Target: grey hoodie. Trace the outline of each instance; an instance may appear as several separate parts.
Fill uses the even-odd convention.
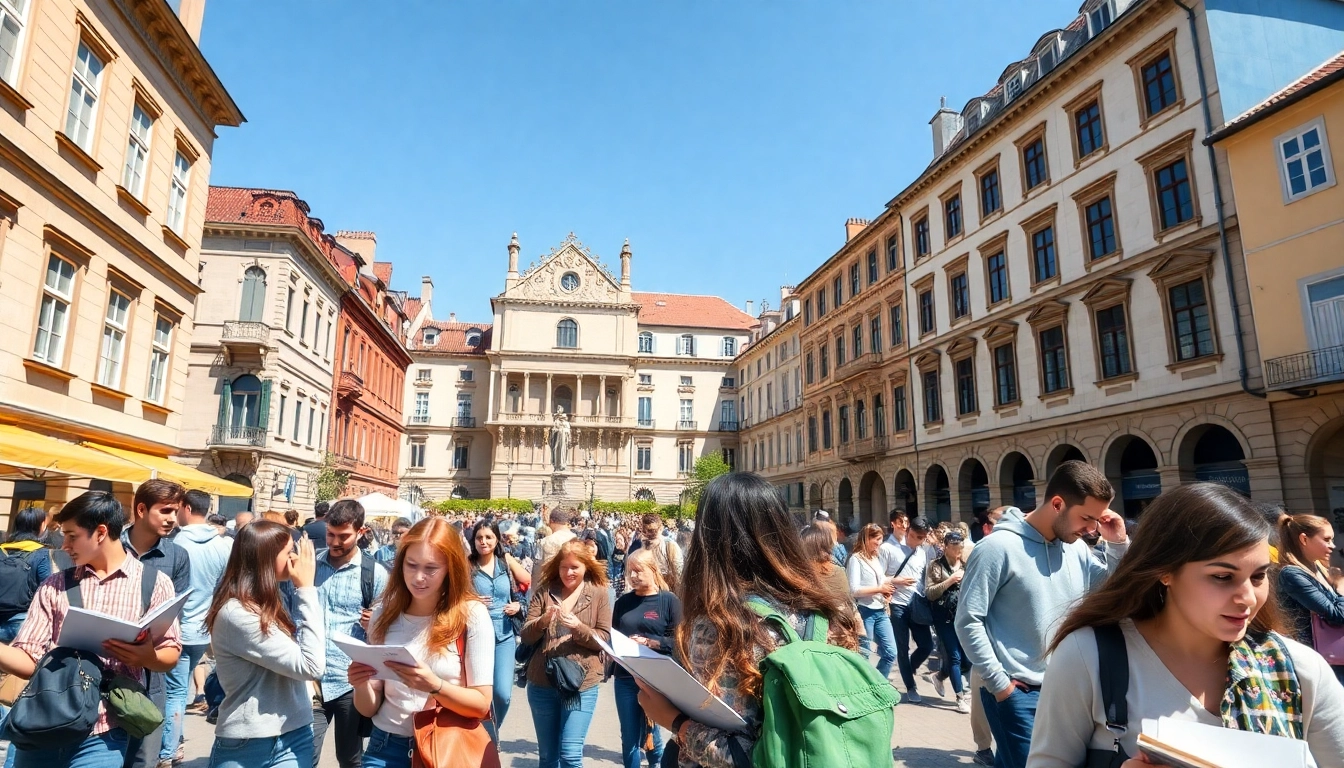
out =
[[[233,540],[219,535],[213,525],[200,523],[184,526],[178,530],[173,540],[177,545],[187,552],[190,562],[190,586],[192,591],[183,610],[181,621],[182,641],[184,645],[202,645],[211,642],[204,621],[230,555]]]
[[[1014,679],[1038,687],[1042,682],[1046,665],[1045,650],[1067,611],[1113,571],[1129,545],[1106,544],[1104,565],[1084,542],[1046,541],[1017,508],[1009,508],[991,534],[974,546],[962,580],[955,628],[965,654],[981,674],[989,691],[1002,691]]]

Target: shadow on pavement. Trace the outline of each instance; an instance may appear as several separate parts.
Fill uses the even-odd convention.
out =
[[[512,768],[533,768],[538,765],[536,741],[525,739],[513,739],[499,742],[499,749],[502,755],[516,755],[509,764]],[[622,765],[622,756],[619,752],[600,746],[589,743],[584,746],[584,758],[601,761],[618,765]],[[184,765],[183,768],[205,768],[204,765],[197,767]]]
[[[973,764],[974,753],[966,750],[942,750],[923,747],[895,747],[892,752],[896,767],[901,768],[946,768],[950,766],[957,766]]]

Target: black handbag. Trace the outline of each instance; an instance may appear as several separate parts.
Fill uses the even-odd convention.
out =
[[[586,672],[582,665],[572,659],[562,656],[552,656],[546,659],[545,669],[548,682],[562,698],[569,698],[579,694],[586,676]]]
[[[934,620],[932,605],[925,595],[917,593],[911,597],[908,609],[908,615],[910,623],[926,626],[933,626]]]
[[[81,742],[89,736],[98,719],[102,690],[104,669],[100,659],[92,653],[57,646],[41,659],[32,678],[11,709],[7,723],[7,738],[18,747],[34,750],[47,749]]]

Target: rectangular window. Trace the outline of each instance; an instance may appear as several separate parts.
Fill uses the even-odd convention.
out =
[[[31,0],[0,0],[0,79],[12,85],[17,85],[20,55],[26,24],[26,12]]]
[[[904,385],[893,387],[893,426],[894,432],[902,432],[907,430],[908,426],[906,404],[906,396]]]
[[[292,333],[293,318],[295,303],[295,290],[291,286],[287,291],[286,315],[285,326],[286,331]]]
[[[310,302],[306,299],[302,303],[300,321],[300,328],[298,337],[301,342],[306,343],[306,337],[310,307]]]
[[[807,442],[809,453],[814,453],[818,450],[817,429],[817,421],[816,417],[808,417],[807,424],[807,431],[808,435]]]
[[[1144,92],[1144,100],[1147,116],[1151,118],[1176,102],[1177,98],[1177,91],[1174,72],[1169,52],[1163,54],[1141,68],[1141,76]]]
[[[652,385],[652,375],[647,373],[639,373],[639,379],[638,383],[641,385]]]
[[[684,334],[678,337],[677,350],[678,355],[694,356],[695,352],[695,337],[690,334]],[[570,346],[576,346],[576,338],[575,344]]]
[[[916,255],[916,259],[922,258],[928,256],[931,252],[929,225],[928,217],[926,216],[914,222],[913,226]]]
[[[1103,129],[1099,101],[1094,101],[1075,112],[1074,117],[1078,155],[1080,159],[1088,156],[1102,147],[1104,143]]]
[[[652,408],[652,397],[639,397],[637,405],[638,411],[638,420],[639,426],[649,427],[653,425]]]
[[[898,240],[897,236],[893,235],[887,238],[886,245],[886,268],[889,273],[894,271],[898,268],[899,257]]]
[[[902,343],[903,337],[902,306],[900,305],[890,306],[889,318],[891,346],[896,346]]]
[[[736,378],[733,376],[723,376],[721,382],[721,387],[731,389],[736,387]]]
[[[1043,388],[1045,393],[1051,393],[1069,388],[1065,341],[1062,326],[1055,326],[1040,332],[1039,336],[1042,362]]]
[[[818,317],[824,316],[827,312],[826,293],[824,288],[820,288],[817,292]]]
[[[425,452],[426,444],[422,442],[412,442],[410,448],[410,467],[416,469],[423,469],[425,466]]]
[[[836,336],[835,343],[835,365],[837,369],[844,365],[846,361],[846,352],[844,335]]]
[[[182,152],[178,151],[175,155],[169,195],[169,204],[167,214],[167,224],[172,230],[180,235],[183,233],[190,178],[190,164]]]
[[[1057,265],[1054,242],[1053,227],[1048,226],[1032,234],[1033,260],[1033,272],[1037,283],[1053,278],[1057,273]]]
[[[996,387],[996,404],[1001,406],[1017,402],[1018,396],[1014,344],[1005,344],[994,348],[995,383]]]
[[[36,359],[57,367],[63,364],[64,342],[68,332],[69,312],[74,286],[75,266],[53,254],[49,259],[44,285],[33,354]]]
[[[109,295],[101,346],[98,381],[102,386],[120,389],[121,372],[125,349],[125,340],[129,318],[130,298],[113,290]]]
[[[967,316],[970,312],[968,276],[964,272],[953,276],[950,281],[950,289],[952,296],[953,318],[957,319]]]
[[[1213,354],[1215,350],[1209,311],[1203,281],[1199,279],[1170,288],[1169,292],[1172,326],[1176,344],[1176,358],[1182,361]]]
[[[466,382],[470,382],[474,380],[474,373],[472,369],[459,369],[459,381]]]
[[[1305,128],[1300,128],[1278,139],[1282,175],[1285,197],[1288,201],[1295,200],[1333,183],[1333,173],[1328,144],[1324,142],[1324,126],[1322,118],[1318,118]]]
[[[814,360],[812,352],[808,352],[805,356],[805,370],[806,382],[809,386],[815,383],[814,368]]]
[[[1045,153],[1044,138],[1038,138],[1023,149],[1023,163],[1027,190],[1033,189],[1049,180],[1048,168]]]
[[[292,436],[292,440],[295,442],[299,442],[301,418],[303,405],[302,401],[295,401],[294,420]]]
[[[851,328],[851,342],[853,358],[859,358],[863,353],[862,343],[863,337],[861,325],[856,325]]]
[[[850,298],[858,296],[861,290],[860,273],[860,265],[857,263],[851,265],[849,269],[850,283]]]
[[[933,295],[932,289],[920,292],[918,297],[919,305],[919,312],[920,332],[922,336],[933,332],[935,328],[935,317]]]
[[[1156,188],[1160,227],[1163,230],[1176,226],[1193,218],[1193,203],[1186,162],[1183,158],[1155,171],[1154,179]]]
[[[472,407],[473,397],[471,393],[459,393],[457,396],[457,418],[462,419],[470,419],[472,416]]]
[[[1130,359],[1125,312],[1123,305],[1116,305],[1096,312],[1096,324],[1102,367],[1102,378],[1106,379],[1130,373],[1132,369]]]
[[[827,450],[832,449],[832,437],[831,412],[825,409],[822,413],[822,449]]]
[[[652,353],[654,341],[652,333],[640,333],[638,337],[638,353]]]
[[[652,460],[651,462],[652,449],[651,445],[642,445],[637,447],[637,462],[636,471],[651,472],[652,468]]]
[[[881,319],[880,315],[871,318],[869,322],[869,344],[871,351],[876,352],[880,351],[882,338]]]
[[[679,386],[687,387],[688,386],[693,386],[693,380],[691,376],[679,376]]]
[[[838,308],[842,305],[844,297],[843,294],[843,282],[841,277],[837,275],[834,279],[832,284],[833,302],[834,307]]]
[[[64,134],[86,152],[92,153],[95,121],[102,75],[105,64],[82,40],[79,45],[73,71]]]
[[[1009,298],[1009,285],[1006,267],[1006,253],[1001,251],[989,257],[986,263],[990,304],[996,304]]]
[[[679,460],[678,467],[680,473],[689,473],[693,470],[694,462],[694,449],[692,443],[681,443],[678,445],[679,451]]]
[[[415,395],[413,423],[424,424],[429,422],[429,392],[416,392]]]
[[[282,393],[280,397],[278,413],[278,421],[276,434],[283,437],[288,400],[286,395]]]
[[[811,298],[804,300],[803,306],[804,324],[806,326],[810,325],[812,321],[812,303]]]
[[[679,406],[679,415],[680,421],[684,424],[694,424],[693,405],[693,399],[680,399]]]
[[[942,421],[941,409],[939,373],[935,370],[924,372],[923,377],[923,383],[925,410],[925,423],[930,424]]]
[[[1086,206],[1085,211],[1090,257],[1094,260],[1104,257],[1116,251],[1115,230],[1111,199],[1108,195]]]
[[[820,364],[820,376],[823,380],[829,376],[829,348],[827,344],[823,343],[819,346]]]
[[[950,240],[961,235],[962,231],[962,214],[960,196],[955,195],[946,201],[944,206],[945,212],[946,238]]]
[[[957,386],[957,399],[958,415],[966,415],[977,412],[977,402],[975,382],[974,363],[973,357],[959,360],[955,363]]]
[[[841,444],[847,444],[850,440],[850,406],[846,405],[841,405],[838,410],[839,440]]]
[[[432,369],[428,368],[417,369],[416,381],[432,381]]]
[[[1002,209],[999,174],[998,169],[994,168],[983,175],[979,178],[982,217],[986,217]]]
[[[885,417],[885,410],[883,398],[881,393],[875,393],[873,396],[873,427],[874,435],[879,438],[885,436],[887,428]]]
[[[310,405],[309,410],[309,416],[307,428],[306,444],[309,448],[313,446],[313,442],[315,423],[317,416],[316,409]]]
[[[454,446],[453,469],[469,469],[469,444],[461,443]]]
[[[162,316],[157,316],[152,340],[150,364],[146,395],[146,401],[162,404],[164,400],[171,356],[171,346],[173,330],[173,322]]]
[[[877,252],[875,248],[867,253],[867,284],[871,285],[877,282],[879,277],[879,269]]]
[[[153,123],[153,120],[137,101],[134,105],[129,132],[126,160],[121,185],[137,199],[143,198],[145,174],[149,154]],[[0,0],[0,8],[3,8],[3,0]]]
[[[727,357],[732,357],[736,355],[737,351],[737,339],[734,337],[723,337],[721,346],[722,356]]]

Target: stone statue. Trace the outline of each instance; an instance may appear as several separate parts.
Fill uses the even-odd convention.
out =
[[[557,407],[553,423],[553,427],[550,439],[551,457],[553,469],[558,472],[567,470],[568,451],[570,446],[570,429],[569,418],[561,407]]]

